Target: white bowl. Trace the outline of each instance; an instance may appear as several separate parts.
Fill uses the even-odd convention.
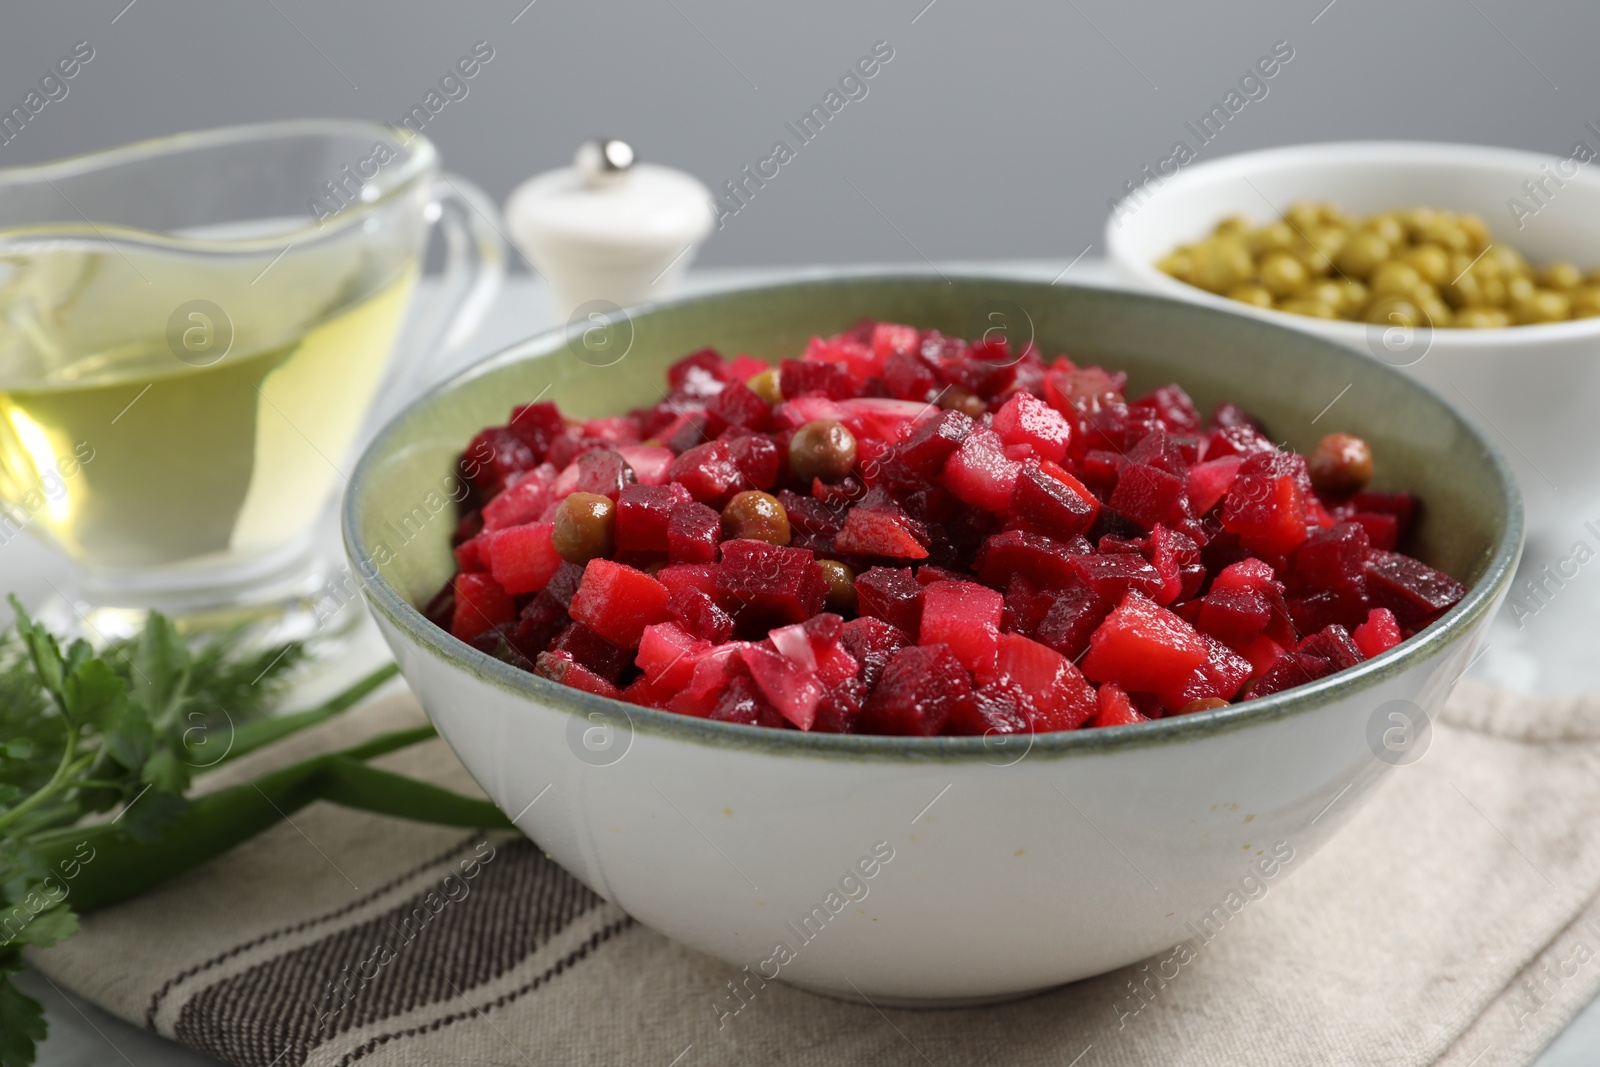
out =
[[[1392,767],[1422,754],[1431,716],[1466,665],[1510,581],[1523,539],[1520,506],[1510,469],[1459,414],[1395,372],[1313,337],[1179,302],[1125,291],[930,274],[829,277],[633,309],[626,324],[633,345],[623,365],[595,366],[567,334],[549,332],[489,359],[421,398],[379,434],[355,470],[343,511],[346,547],[381,630],[428,715],[485,792],[544,850],[596,892],[669,937],[742,968],[749,995],[773,977],[835,995],[934,1005],[1012,996],[1114,969],[1198,936],[1301,869]],[[718,722],[636,707],[566,687],[498,661],[433,626],[418,610],[453,573],[446,500],[464,443],[518,401],[541,394],[586,417],[660,400],[655,384],[671,361],[703,345],[774,359],[870,314],[968,336],[998,308],[1025,313],[1042,348],[1129,369],[1140,389],[1178,379],[1207,411],[1224,398],[1246,405],[1297,448],[1310,447],[1322,398],[1351,382],[1352,428],[1385,457],[1382,488],[1412,487],[1425,498],[1414,550],[1470,585],[1465,598],[1425,631],[1370,661],[1305,686],[1222,709],[1122,727],[1005,738],[823,735]],[[740,1003],[726,989],[712,996],[730,1012]]]
[[[1508,456],[1523,488],[1531,533],[1552,532],[1600,494],[1600,467],[1593,445],[1584,443],[1600,407],[1600,318],[1490,330],[1449,329],[1402,331],[1356,323],[1321,320],[1248,306],[1183,283],[1156,269],[1155,262],[1177,246],[1204,238],[1222,218],[1237,214],[1268,222],[1295,200],[1327,200],[1356,215],[1418,205],[1480,214],[1495,238],[1513,246],[1535,264],[1566,259],[1585,269],[1600,265],[1600,160],[1577,167],[1556,157],[1500,148],[1409,142],[1353,142],[1297,146],[1239,154],[1181,169],[1174,177],[1139,188],[1115,208],[1105,230],[1107,252],[1122,278],[1149,290],[1310,332],[1381,359],[1427,384],[1482,427]],[[1522,186],[1526,181],[1546,182],[1542,207]],[[1515,219],[1508,205],[1514,197],[1537,211]],[[1337,406],[1322,421],[1330,430],[1340,428]],[[1590,147],[1600,152],[1600,134],[1583,131]]]

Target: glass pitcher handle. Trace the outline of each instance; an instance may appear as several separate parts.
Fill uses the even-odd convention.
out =
[[[411,336],[401,341],[391,362],[387,381],[375,407],[375,415],[384,421],[405,403],[422,392],[439,377],[442,363],[476,331],[500,290],[505,275],[506,249],[496,206],[484,192],[466,179],[446,173],[434,178],[431,202],[426,209],[431,221],[436,221],[445,240],[446,262],[431,307],[414,320],[417,324]]]

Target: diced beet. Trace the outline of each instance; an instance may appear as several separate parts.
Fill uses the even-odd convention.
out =
[[[617,499],[614,523],[615,548],[623,551],[664,552],[669,551],[669,524],[675,509],[693,503],[688,490],[676,483],[657,486],[629,485],[622,488]]]
[[[731,360],[725,360],[717,371],[725,382],[747,382],[752,378],[770,369],[770,363],[743,353],[735,355]]]
[[[726,438],[693,446],[680,454],[673,462],[669,472],[670,479],[683,485],[697,501],[719,505],[736,492],[748,487],[745,477],[731,457],[731,443]]]
[[[675,457],[670,450],[658,446],[637,444],[619,446],[616,450],[634,471],[638,484],[649,486],[659,486],[667,483],[671,465]]]
[[[1332,664],[1323,657],[1301,652],[1292,652],[1283,656],[1253,683],[1250,692],[1251,697],[1262,697],[1309,683],[1332,673]]]
[[[1028,696],[1031,706],[1027,709],[1028,725],[1035,732],[1076,729],[1097,712],[1096,691],[1068,659],[1053,649],[1017,634],[1001,634],[998,640],[995,677],[1012,681]]]
[[[528,446],[539,460],[543,459],[552,442],[567,431],[566,422],[555,402],[544,401],[513,408],[507,428]]]
[[[488,536],[481,536],[454,546],[452,552],[459,572],[483,572],[489,569],[485,551],[488,541]]]
[[[454,604],[450,630],[451,634],[461,640],[468,641],[495,627],[512,622],[516,616],[515,604],[510,596],[488,573],[461,573],[456,576],[453,583]]]
[[[563,561],[546,586],[546,591],[556,599],[564,609],[568,608],[580,585],[584,574],[584,566]]]
[[[1462,598],[1467,590],[1460,582],[1410,557],[1395,553],[1374,551],[1365,564],[1367,590],[1375,606],[1388,608],[1394,615],[1402,628],[1411,629],[1425,625]]]
[[[1251,664],[1253,678],[1260,678],[1291,650],[1266,635],[1262,635],[1256,638],[1239,651]]]
[[[904,631],[876,617],[862,616],[842,624],[839,636],[841,646],[859,663],[862,677],[868,687],[874,686],[883,668],[898,650],[914,643],[914,639]]]
[[[1107,506],[1149,529],[1173,517],[1184,492],[1184,482],[1177,477],[1157,468],[1141,464],[1128,464],[1123,470]]]
[[[1214,588],[1202,599],[1198,622],[1200,630],[1238,650],[1244,648],[1265,630],[1270,620],[1271,608],[1267,598],[1257,590],[1245,588]]]
[[[1149,409],[1129,407],[1125,404],[1113,403],[1086,417],[1082,424],[1082,443],[1085,448],[1096,448],[1126,453],[1153,431],[1164,428],[1158,415]]]
[[[1147,544],[1147,558],[1162,580],[1162,589],[1153,597],[1159,605],[1166,606],[1178,601],[1185,591],[1185,580],[1182,569],[1185,565],[1199,564],[1199,548],[1184,534],[1161,524],[1153,529]]]
[[[1384,551],[1394,551],[1398,545],[1400,534],[1400,521],[1396,515],[1371,512],[1354,512],[1348,520],[1359,525],[1367,532],[1371,546]]]
[[[1055,592],[1041,592],[1026,575],[1014,574],[1005,587],[1005,607],[1002,619],[1002,630],[1033,637],[1039,624],[1045,617],[1055,598]]]
[[[637,706],[664,709],[674,693],[654,683],[648,676],[640,674],[619,693],[618,699]]]
[[[534,659],[571,621],[563,605],[552,596],[547,588],[529,601],[519,614],[512,642],[525,658]]]
[[[451,535],[450,543],[453,547],[477,536],[484,529],[481,510],[474,509],[468,512],[461,517]]]
[[[546,652],[540,654],[536,662],[536,673],[552,681],[590,693],[615,699],[620,697],[620,692],[613,683],[601,677],[574,661],[568,654],[559,652]]]
[[[1328,588],[1349,588],[1360,582],[1370,544],[1366,529],[1355,522],[1343,522],[1330,528],[1311,531],[1292,557],[1292,569],[1299,579],[1315,587]]]
[[[710,717],[731,677],[737,673],[748,673],[739,654],[743,643],[729,642],[702,654],[695,665],[690,681],[668,701],[668,711],[699,717]],[[773,716],[782,720],[774,711]]]
[[[1205,658],[1181,685],[1161,692],[1162,705],[1167,712],[1176,713],[1193,701],[1207,699],[1232,700],[1252,674],[1251,662],[1221,642],[1202,633],[1206,648]]]
[[[918,583],[925,588],[933,583],[941,581],[970,582],[970,577],[962,573],[945,568],[930,564],[924,564],[916,570],[915,576]]]
[[[1323,657],[1329,661],[1335,671],[1347,669],[1360,663],[1363,656],[1346,628],[1337,624],[1332,624],[1301,641],[1297,651]]]
[[[1089,646],[1091,636],[1110,613],[1116,602],[1099,596],[1078,581],[1059,591],[1035,631],[1034,638],[1076,663]]]
[[[1182,388],[1174,383],[1159,387],[1135,402],[1131,406],[1149,408],[1157,414],[1167,429],[1173,433],[1193,434],[1200,430],[1200,417],[1192,400]]]
[[[1232,427],[1247,427],[1259,432],[1264,432],[1262,424],[1249,412],[1229,402],[1222,402],[1213,412],[1210,422],[1213,427],[1223,428]]]
[[[970,700],[958,704],[946,721],[944,734],[959,736],[981,736],[1018,734],[1028,731],[1030,719],[1037,715],[1029,697],[1020,686],[1008,680],[993,680],[975,689]]]
[[[532,670],[536,663],[526,658],[512,641],[516,627],[514,623],[501,625],[483,633],[472,639],[469,643],[474,648],[503,662],[524,670]]]
[[[704,504],[693,502],[675,507],[668,520],[667,535],[668,558],[675,563],[709,563],[714,561],[721,532],[721,519],[717,511]]]
[[[557,472],[553,466],[547,464],[515,477],[515,481],[486,504],[482,510],[483,529],[494,530],[537,521],[552,501],[552,489],[555,483]]]
[[[552,541],[553,523],[533,523],[484,533],[480,539],[487,541],[486,550],[490,572],[505,591],[513,595],[540,591],[547,585],[562,562]]]
[[[809,730],[815,720],[817,707],[826,692],[814,671],[808,671],[791,659],[779,653],[768,643],[744,645],[741,653],[753,679],[766,697],[783,716],[801,730]]]
[[[786,359],[781,361],[779,371],[779,386],[784,399],[789,400],[809,396],[821,396],[836,400],[846,399],[855,395],[854,383],[846,367],[834,362],[804,361]]]
[[[716,581],[717,565],[713,563],[673,563],[659,569],[654,576],[672,595],[684,589],[694,589],[713,597],[716,593]]]
[[[732,381],[707,403],[707,410],[728,425],[740,426],[755,431],[765,430],[770,426],[772,414],[770,404],[760,398],[741,381]]]
[[[1397,522],[1397,536],[1401,541],[1410,533],[1418,508],[1418,502],[1415,495],[1405,492],[1382,492],[1367,490],[1354,494],[1346,504],[1352,513],[1372,513],[1393,515]]]
[[[939,411],[916,424],[910,436],[896,445],[890,454],[880,463],[882,478],[891,486],[903,484],[909,487],[933,479],[942,471],[949,459],[972,432],[975,425],[971,419],[958,411]]]
[[[705,383],[721,383],[720,374],[724,360],[716,349],[707,347],[688,354],[671,365],[666,372],[670,387],[675,391],[694,392],[697,388],[706,389]],[[713,390],[699,395],[710,395]]]
[[[577,481],[572,490],[606,496],[615,501],[624,486],[636,483],[637,479],[632,469],[618,452],[611,450],[600,450],[584,454],[576,460]]]
[[[908,559],[922,559],[928,556],[928,537],[923,524],[911,518],[899,507],[891,502],[873,506],[857,506],[848,511],[843,529],[833,538],[836,551],[861,555]]]
[[[872,567],[858,575],[855,583],[859,614],[879,618],[914,638],[920,633],[922,606],[922,588],[909,569]]]
[[[852,733],[857,732],[861,715],[869,695],[869,686],[858,677],[828,688],[816,710],[816,717],[812,726],[812,733]]]
[[[1064,542],[1082,533],[1092,525],[1099,509],[1099,502],[1085,486],[1065,470],[1053,463],[1025,464],[1019,475],[1008,505],[1009,520],[1018,528]]]
[[[580,622],[575,621],[558,635],[550,644],[549,651],[568,655],[579,665],[612,683],[616,683],[625,669],[633,662],[634,655],[630,649],[613,643]]]
[[[685,630],[698,638],[719,644],[728,641],[733,635],[736,626],[733,618],[718,605],[713,595],[696,588],[683,587],[669,593],[668,610],[672,618]]]
[[[872,325],[869,335],[869,343],[876,358],[881,361],[896,353],[910,353],[918,350],[920,342],[920,333],[914,326],[879,322]]]
[[[859,384],[880,370],[880,361],[868,341],[847,334],[828,338],[812,337],[803,356],[808,363],[836,364],[847,370],[853,383]]]
[[[1014,487],[1021,470],[1021,465],[1005,456],[999,436],[991,430],[979,428],[969,434],[945,464],[942,481],[961,501],[1000,515],[1005,514]]]
[[[1394,614],[1388,608],[1375,608],[1370,611],[1366,621],[1356,627],[1352,634],[1352,639],[1364,658],[1370,659],[1398,645],[1402,639],[1402,634]]]
[[[995,666],[996,651],[1004,600],[1001,594],[987,587],[966,581],[936,581],[923,589],[919,644],[947,644],[962,664],[981,679],[992,676]]]
[[[826,593],[826,582],[810,551],[745,539],[724,542],[721,546],[722,559],[718,574],[718,601],[738,620],[740,627],[755,629],[801,621],[821,611]]]
[[[901,400],[928,402],[938,391],[937,379],[932,369],[915,353],[895,353],[887,357],[884,366],[884,381],[890,395]]]
[[[585,436],[601,440],[615,446],[627,446],[638,445],[642,437],[640,421],[632,416],[607,416],[584,421],[582,432]]]
[[[1223,528],[1237,535],[1244,546],[1253,552],[1269,555],[1288,555],[1306,538],[1306,495],[1301,484],[1304,473],[1304,459],[1296,455],[1274,451],[1253,453],[1242,463],[1237,477],[1225,499],[1222,520]]]
[[[1089,650],[1083,661],[1083,674],[1097,682],[1115,682],[1128,691],[1157,693],[1182,687],[1192,672],[1206,659],[1208,646],[1200,634],[1180,618],[1136,592],[1130,592],[1091,636]]]
[[[459,461],[459,468],[467,480],[484,495],[492,495],[499,492],[514,474],[533,469],[542,459],[524,441],[509,429],[504,427],[492,427],[483,430],[473,439]]]
[[[1128,725],[1150,720],[1135,709],[1126,692],[1116,685],[1110,683],[1100,686],[1097,696],[1097,714],[1087,725],[1095,728]]]
[[[1371,606],[1363,583],[1357,586],[1338,589],[1321,589],[1310,591],[1299,591],[1286,595],[1286,608],[1295,630],[1302,634],[1314,633],[1328,626],[1337,624],[1349,629],[1359,624],[1366,616]],[[1270,635],[1281,638],[1281,634]]]
[[[593,559],[586,565],[581,584],[568,609],[572,617],[612,643],[625,648],[637,648],[644,627],[666,621],[668,594],[664,586],[642,571],[604,559]]]
[[[1274,568],[1263,560],[1247,559],[1223,567],[1213,580],[1212,589],[1228,589],[1251,590],[1264,593],[1274,590],[1281,592],[1284,586],[1276,580]]]
[[[1086,452],[1082,460],[1081,467],[1084,479],[1093,487],[1108,495],[1114,489],[1116,481],[1127,462],[1126,457],[1123,453],[1098,449],[1094,449]]]
[[[1007,444],[1030,444],[1039,457],[1059,463],[1066,454],[1072,426],[1063,416],[1041,400],[1026,392],[1017,392],[995,412],[992,427]]]
[[[712,419],[703,411],[690,411],[685,413],[669,427],[664,429],[658,439],[662,440],[670,452],[681,454],[706,442],[711,438],[707,431]],[[669,466],[669,480],[671,477],[671,470]]]
[[[1255,453],[1275,451],[1275,446],[1254,427],[1242,424],[1215,428],[1207,439],[1205,454],[1208,460],[1231,455],[1248,456]]]
[[[863,713],[864,726],[871,732],[897,735],[932,736],[939,734],[952,713],[971,698],[971,677],[948,646],[936,644],[906,647],[897,652],[885,667]]]
[[[1228,455],[1191,466],[1186,477],[1185,490],[1193,513],[1197,516],[1204,516],[1223,499],[1233,484],[1245,457],[1238,455]]]
[[[743,436],[722,438],[728,442],[730,462],[739,470],[748,485],[760,490],[766,490],[774,484],[780,469],[781,459],[778,448],[771,438],[764,435],[751,434]]]
[[[731,675],[708,717],[717,721],[769,727],[787,728],[789,724],[766,697],[749,673],[745,672]]]
[[[1127,464],[1149,466],[1178,477],[1180,481],[1186,478],[1189,465],[1178,439],[1168,433],[1164,426],[1158,425],[1141,439],[1126,454]]]
[[[1008,530],[992,536],[985,541],[973,565],[983,583],[998,588],[1006,587],[1013,575],[1024,574],[1038,588],[1059,589],[1074,581],[1073,559],[1077,556],[1087,554],[1091,549],[1080,539],[1070,542],[1059,542],[1041,535],[1019,530]]]
[[[1120,603],[1130,590],[1152,599],[1159,595],[1163,587],[1163,581],[1156,569],[1141,556],[1129,552],[1104,555],[1082,555],[1071,558],[1071,566],[1076,577],[1100,598],[1113,603]]]
[[[843,508],[829,504],[810,496],[805,496],[786,489],[778,491],[777,498],[784,509],[794,530],[831,538],[844,527],[846,513]]]

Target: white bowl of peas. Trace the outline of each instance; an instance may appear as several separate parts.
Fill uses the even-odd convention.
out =
[[[1588,130],[1567,156],[1550,156],[1501,148],[1413,142],[1353,142],[1298,146],[1245,153],[1187,167],[1138,187],[1114,208],[1105,230],[1108,254],[1124,279],[1150,290],[1268,320],[1333,339],[1402,369],[1435,389],[1505,446],[1526,497],[1530,531],[1558,542],[1578,532],[1587,507],[1600,495],[1600,466],[1592,438],[1600,397],[1600,136]],[[1321,418],[1337,430],[1337,398]]]

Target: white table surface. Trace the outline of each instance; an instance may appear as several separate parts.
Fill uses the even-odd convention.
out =
[[[1600,687],[1600,660],[1587,645],[1600,599],[1596,576],[1586,568],[1520,630],[1504,611],[1491,630],[1488,649],[1473,668],[1473,675],[1507,687],[1540,692],[1575,692]],[[51,1034],[41,1049],[38,1067],[96,1067],[120,1061],[136,1067],[217,1067],[217,1062],[121,1021],[58,987],[31,969],[20,977],[22,987],[46,1005]],[[512,278],[477,333],[449,363],[461,367],[548,326],[549,299],[542,283],[523,274]],[[37,605],[50,595],[53,583],[62,585],[66,568],[60,557],[31,539],[20,538],[0,551],[0,588],[16,592],[26,605]],[[1048,281],[1098,285],[1115,284],[1107,264],[1085,256],[1062,275],[1068,260],[1003,263],[941,264],[945,271],[997,272]],[[1538,1067],[1592,1067],[1600,1062],[1600,1001],[1597,997],[1535,1062]],[[370,624],[365,622],[339,675],[323,677],[318,689],[344,684],[388,656]],[[782,277],[792,269],[691,270],[683,289],[692,292],[744,285]],[[1555,537],[1552,544],[1529,543],[1521,574],[1528,574],[1563,555],[1571,538]],[[326,540],[330,553],[337,545],[330,512]],[[1573,514],[1572,537],[1580,536],[1584,515]],[[316,698],[315,692],[302,694],[306,703]],[[1600,516],[1600,505],[1589,509]]]

